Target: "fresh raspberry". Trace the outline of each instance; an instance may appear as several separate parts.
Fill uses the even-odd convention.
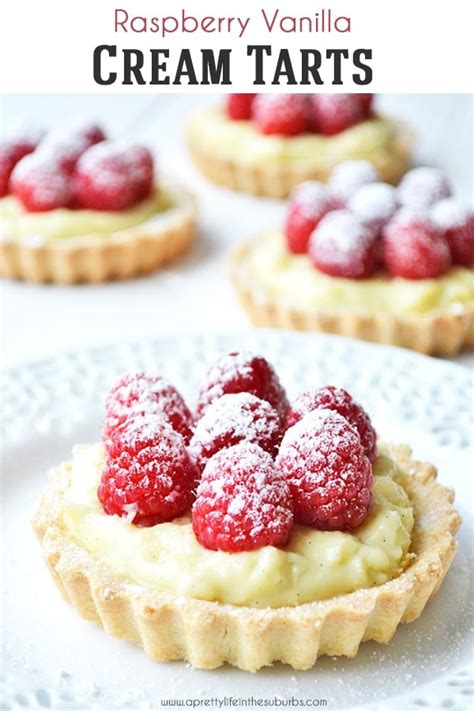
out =
[[[7,195],[9,191],[9,182],[11,174],[15,166],[21,159],[35,150],[42,136],[42,132],[38,131],[30,131],[21,134],[10,139],[0,142],[0,197]]]
[[[290,94],[268,95],[262,94],[256,96],[253,105],[253,118],[259,130],[264,134],[278,134],[286,136],[293,136],[301,134],[310,130],[307,97],[299,94]]]
[[[321,219],[330,211],[340,207],[339,202],[330,195],[326,187],[317,181],[308,181],[297,187],[290,197],[285,226],[285,233],[288,249],[294,253],[306,253],[308,246],[309,237]]]
[[[362,121],[365,117],[365,112],[359,98],[354,94],[315,94],[310,97],[311,115],[311,123],[315,132],[325,135],[332,135],[337,134]]]
[[[106,412],[103,437],[107,449],[109,440],[113,439],[115,430],[123,424],[129,418],[137,415],[152,414],[160,415],[166,419],[174,430],[181,434],[187,443],[191,436],[193,423],[192,416],[184,400],[177,389],[160,376],[147,374],[139,371],[127,374],[119,378],[110,391],[106,400]]]
[[[364,116],[369,117],[372,113],[372,107],[374,96],[374,94],[366,93],[367,94],[361,93],[359,94],[355,94],[355,96],[358,100],[364,114]]]
[[[243,441],[255,443],[275,457],[282,433],[280,417],[274,408],[268,402],[246,392],[233,394],[227,394],[213,401],[206,409],[202,417],[198,422],[193,436],[191,440],[189,450],[193,460],[201,471],[209,459],[218,451]]]
[[[254,101],[256,94],[229,94],[226,99],[226,108],[228,116],[233,120],[250,120],[252,117],[252,110]]]
[[[278,472],[270,455],[254,443],[242,442],[217,453],[207,463],[197,490],[197,494],[192,511],[192,520],[194,532],[200,544],[209,549],[231,552],[249,551],[266,546],[283,546],[288,541],[293,525],[293,506],[288,484]]]
[[[132,523],[142,526],[150,526],[171,520],[185,513],[191,506],[194,496],[193,492],[197,479],[197,472],[187,453],[183,439],[162,417],[155,415],[131,417],[115,432],[113,444],[110,448],[98,490],[98,497],[106,513],[110,515],[116,514],[121,517],[129,517]]]
[[[371,500],[373,477],[372,465],[366,454],[358,433],[342,416],[333,411],[317,409],[306,415],[285,433],[276,462],[276,465],[288,482],[293,495],[295,521],[324,530],[350,530],[359,526],[366,517]]]
[[[326,214],[310,237],[308,252],[312,264],[323,273],[333,276],[356,279],[367,278],[372,274],[375,268],[377,259],[377,234],[372,228],[360,221],[358,217],[347,210],[337,210]]]
[[[247,392],[270,403],[278,413],[283,423],[288,406],[288,402],[285,391],[278,378],[273,368],[264,357],[244,351],[242,352],[233,352],[221,358],[209,371],[199,393],[196,411],[198,419],[211,402],[225,394]]]
[[[418,208],[426,208],[451,195],[451,187],[447,178],[443,172],[437,168],[427,167],[417,167],[407,172],[401,181],[398,187],[398,200],[402,206]]]
[[[419,279],[434,278],[440,275],[450,266],[451,258],[448,244],[440,229],[429,219],[412,212],[402,210],[386,225],[383,231],[383,250],[385,266],[390,274],[408,279]]]
[[[352,396],[344,389],[332,386],[319,387],[304,392],[292,403],[288,411],[286,422],[286,430],[301,420],[303,416],[316,409],[327,409],[336,412],[347,420],[358,432],[365,450],[366,454],[370,461],[374,461],[376,454],[376,433],[371,423],[370,417],[360,404],[353,400]]]
[[[100,125],[92,123],[84,126],[79,130],[79,134],[83,137],[88,147],[89,147],[98,143],[106,140],[106,136],[104,131]]]
[[[21,159],[14,168],[10,180],[10,192],[18,198],[26,210],[32,212],[42,212],[70,206],[73,196],[71,183],[69,175],[63,171],[57,163],[47,159],[36,152]]]
[[[75,129],[71,129],[52,131],[39,145],[38,150],[43,155],[57,162],[65,172],[72,174],[80,157],[88,148],[105,140],[105,134],[100,126],[94,124],[90,124]]]
[[[373,166],[369,161],[363,160],[349,160],[341,163],[332,170],[328,183],[328,187],[331,193],[339,200],[343,203],[347,203],[349,200],[361,187],[379,180],[378,174]]]
[[[389,184],[376,182],[364,185],[352,195],[348,202],[348,208],[355,214],[365,223],[379,230],[388,222],[394,214],[397,208],[397,204],[396,189]]]
[[[474,267],[474,214],[455,198],[447,198],[435,204],[432,210],[431,215],[433,221],[442,231],[448,243],[452,258],[453,264],[462,265],[468,267]]]
[[[75,193],[77,204],[82,208],[98,210],[120,211],[131,207],[144,199],[149,195],[153,185],[153,160],[149,151],[141,146],[104,141],[88,149],[80,158],[77,164],[75,179]]]

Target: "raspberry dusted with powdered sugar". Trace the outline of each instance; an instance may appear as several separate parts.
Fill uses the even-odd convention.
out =
[[[131,417],[144,414],[154,414],[159,415],[166,419],[174,430],[181,434],[187,443],[191,436],[193,423],[192,416],[184,400],[176,388],[160,376],[147,374],[143,372],[133,372],[125,375],[118,379],[108,394],[106,401],[106,411],[104,427],[104,441],[107,449],[108,441],[113,439],[115,430]]]
[[[339,133],[362,121],[365,117],[365,112],[363,108],[363,102],[354,94],[344,94],[315,94],[310,97],[310,120],[314,131],[321,134],[329,136]]]
[[[194,489],[197,478],[197,472],[188,455],[183,439],[162,417],[155,415],[136,416],[125,421],[116,431],[110,447],[98,490],[98,497],[106,514],[127,518],[136,525],[149,526],[171,520],[185,513],[191,506],[194,496]]]
[[[279,415],[270,403],[246,392],[224,395],[211,403],[206,409],[198,423],[190,443],[189,452],[201,471],[207,462],[216,452],[243,441],[255,443],[275,457],[282,434],[282,428]]]
[[[285,233],[288,249],[294,253],[303,253],[307,252],[308,242],[311,234],[322,218],[330,211],[340,207],[339,201],[332,196],[324,185],[316,181],[308,181],[297,187],[290,197],[285,226]]]
[[[435,278],[442,274],[451,265],[451,258],[448,243],[442,232],[431,220],[420,212],[407,209],[400,211],[385,227],[383,231],[383,254],[385,266],[391,275],[411,279],[418,279]]]
[[[367,184],[363,186],[354,193],[348,202],[348,208],[365,223],[379,230],[388,222],[394,214],[397,208],[397,198],[396,189],[392,186],[386,183],[375,182]]]
[[[34,151],[42,137],[43,132],[38,130],[24,131],[8,139],[0,141],[0,197],[7,195],[9,191],[9,183],[11,174],[16,164],[23,158]]]
[[[244,351],[242,352],[233,352],[221,358],[209,371],[199,393],[196,411],[197,417],[201,416],[210,403],[225,394],[247,392],[270,403],[277,411],[282,421],[284,420],[288,406],[288,402],[285,391],[278,378],[273,368],[264,357]]]
[[[332,195],[343,203],[347,203],[357,190],[359,190],[362,186],[379,181],[379,177],[374,167],[369,161],[363,160],[349,160],[341,163],[332,170],[328,183],[328,187]]]
[[[234,120],[250,120],[252,117],[252,113],[253,105],[256,94],[229,94],[226,98],[226,109],[229,117]]]
[[[309,131],[310,129],[308,106],[308,100],[305,95],[297,94],[260,94],[255,97],[253,108],[253,118],[260,131],[264,134],[278,134],[286,136],[294,136]]]
[[[360,525],[367,515],[370,503],[373,478],[372,466],[366,454],[358,433],[343,416],[330,410],[317,409],[306,415],[285,433],[276,462],[277,467],[288,482],[293,496],[295,521],[324,530],[351,530]]]
[[[70,206],[73,198],[73,194],[70,177],[54,160],[49,159],[36,152],[25,157],[17,163],[11,175],[9,183],[10,192],[17,197],[25,209],[32,212],[42,212]]]
[[[275,467],[271,456],[255,444],[246,441],[216,453],[207,463],[197,490],[197,494],[192,511],[193,530],[199,542],[208,549],[232,552],[250,551],[265,546],[283,546],[288,541],[293,525],[293,503],[288,484]]]
[[[433,221],[442,232],[448,243],[452,258],[454,264],[469,267],[474,267],[474,213],[455,198],[447,198],[435,204],[431,212],[431,217]]]
[[[353,400],[352,396],[344,389],[332,386],[326,386],[305,391],[291,404],[287,414],[286,425],[287,429],[293,426],[311,411],[318,409],[327,409],[336,412],[347,420],[358,432],[367,455],[370,461],[374,461],[376,454],[376,433],[371,423],[370,417],[360,404]]]
[[[331,276],[358,279],[369,277],[374,271],[377,259],[377,234],[373,228],[364,223],[356,216],[348,210],[337,210],[327,214],[321,221],[312,234],[309,241],[308,252],[312,264],[322,272]]]
[[[441,170],[432,167],[422,166],[408,171],[402,179],[397,190],[399,203],[403,206],[418,208],[426,208],[451,195],[451,186],[446,176]]]
[[[44,156],[58,164],[62,170],[72,174],[80,157],[88,148],[105,140],[105,134],[101,127],[95,124],[90,124],[79,127],[57,130],[48,134],[38,147],[38,151]]]
[[[154,169],[152,156],[148,150],[142,146],[126,144],[119,142],[104,141],[88,149],[79,159],[74,178],[76,203],[82,208],[98,210],[119,211],[129,208],[146,198],[152,190]]]

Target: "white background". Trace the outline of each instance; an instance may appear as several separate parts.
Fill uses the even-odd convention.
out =
[[[170,174],[190,187],[198,195],[200,214],[199,238],[192,250],[182,259],[163,271],[132,281],[95,286],[83,285],[72,287],[5,282],[1,285],[3,328],[3,363],[12,365],[52,355],[60,351],[97,345],[114,341],[213,330],[251,328],[236,299],[227,276],[227,258],[230,247],[239,240],[281,221],[285,203],[247,196],[210,185],[195,172],[187,156],[183,140],[184,126],[195,105],[218,101],[220,97],[160,96],[59,96],[8,96],[4,105],[5,130],[13,129],[25,119],[49,127],[82,117],[99,119],[113,136],[124,135],[154,147],[157,156],[158,174]],[[444,167],[452,181],[456,192],[469,202],[472,195],[472,99],[464,95],[383,95],[377,99],[379,108],[409,122],[417,132],[417,158]],[[472,356],[462,355],[456,359],[466,363]]]
[[[324,49],[330,47],[373,49],[374,80],[371,91],[427,92],[472,91],[472,73],[468,70],[472,60],[472,0],[454,0],[444,3],[427,0],[388,2],[377,0],[334,0],[318,3],[307,0],[256,3],[252,0],[189,0],[178,3],[174,0],[149,2],[137,0],[84,0],[80,2],[15,0],[3,4],[0,30],[0,65],[2,69],[2,89],[6,92],[48,92],[111,91],[94,84],[92,73],[92,52],[97,45],[118,43],[119,48],[171,48],[170,66],[176,65],[177,51],[184,47],[191,48],[198,58],[200,47],[228,47],[233,49],[233,91],[252,91],[253,66],[246,56],[246,44],[251,43],[271,43],[275,52],[280,47],[288,47],[298,57],[300,47]],[[153,34],[114,34],[114,10],[118,7],[129,9],[131,14],[153,16],[178,15],[183,8],[190,14],[202,17],[206,15],[223,16],[252,16],[251,30],[240,39],[233,34],[174,34],[163,39]],[[262,6],[270,12],[278,7],[282,15],[296,13],[300,16],[312,16],[323,9],[331,8],[334,15],[352,15],[352,30],[350,34],[290,34],[266,32],[259,15]],[[163,91],[187,91],[186,87],[159,87]],[[157,87],[143,86],[139,91],[153,93]],[[116,90],[133,92],[133,87],[116,86]],[[192,91],[203,92],[207,88],[197,86]]]

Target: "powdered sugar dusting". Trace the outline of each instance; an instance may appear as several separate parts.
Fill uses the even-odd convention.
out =
[[[405,226],[420,222],[428,224],[432,224],[432,221],[429,209],[422,206],[403,206],[397,210],[387,225],[387,230],[392,225],[401,226]]]
[[[310,237],[309,250],[318,266],[322,268],[325,262],[334,265],[338,265],[345,268],[359,261],[361,270],[366,249],[374,242],[374,232],[355,215],[347,210],[336,210],[327,214],[318,225]]]
[[[328,184],[329,189],[332,194],[343,202],[347,202],[356,191],[364,185],[378,181],[378,175],[374,167],[369,161],[361,160],[354,160],[341,163],[333,169]]]
[[[428,207],[440,200],[451,196],[451,188],[448,179],[442,171],[436,168],[425,166],[421,166],[408,171],[401,181],[398,187],[398,196],[399,202],[403,205],[418,207]]]
[[[102,130],[98,125],[92,124],[86,125],[79,124],[63,128],[59,128],[48,133],[38,146],[38,153],[45,159],[50,159],[60,164],[64,168],[70,171],[74,169],[79,157],[92,145],[103,140],[105,136]]]
[[[198,416],[202,414],[207,406],[216,399],[227,393],[249,392],[271,403],[283,420],[286,413],[288,402],[283,388],[273,368],[262,356],[246,351],[229,353],[219,359],[209,371],[198,397],[197,412]]]
[[[462,202],[455,198],[452,197],[441,200],[434,205],[431,211],[431,217],[434,223],[443,230],[445,230],[462,226],[466,222],[470,215],[470,211]]]
[[[281,427],[279,415],[269,403],[249,393],[227,394],[215,400],[210,404],[197,424],[194,434],[190,443],[190,455],[203,467],[208,458],[224,447],[234,445],[241,441],[254,442],[267,451],[273,453],[279,440]]]
[[[346,390],[332,386],[324,386],[319,388],[313,388],[305,391],[292,403],[288,413],[286,424],[287,428],[291,427],[299,421],[303,416],[316,409],[331,410],[342,416],[358,431],[369,458],[372,462],[376,455],[376,434],[369,416],[361,405],[355,401]]]
[[[111,390],[106,400],[105,437],[109,437],[112,430],[123,423],[127,418],[145,413],[159,415],[166,418],[173,427],[188,440],[191,434],[192,420],[191,414],[179,392],[165,379],[158,375],[152,375],[142,372],[127,374],[119,378]]]
[[[50,134],[40,143],[37,153],[43,160],[48,160],[56,163],[61,160],[69,161],[75,163],[80,156],[87,148],[89,144],[87,140],[83,135],[65,132],[54,132]]]
[[[196,501],[193,507],[193,523],[196,534],[204,545],[212,542],[216,544],[211,546],[225,550],[228,543],[233,551],[248,550],[266,545],[276,545],[287,540],[293,521],[291,498],[287,483],[275,467],[271,456],[253,443],[243,442],[219,452],[211,458],[207,464],[198,487]]]
[[[147,526],[174,519],[188,510],[192,502],[196,475],[196,471],[189,458],[182,436],[174,431],[163,417],[150,414],[146,414],[128,419],[120,427],[115,430],[107,448],[107,458],[98,490],[98,496],[106,513],[123,517],[136,524]]]
[[[79,172],[93,173],[95,177],[95,182],[98,187],[107,186],[122,179],[122,172],[117,171],[117,165],[119,162],[127,181],[139,182],[148,178],[148,166],[143,163],[142,159],[144,152],[148,152],[141,146],[124,141],[104,141],[89,148],[82,154],[77,167]]]
[[[397,207],[397,198],[395,188],[389,184],[377,182],[365,185],[355,192],[349,201],[348,206],[360,219],[369,224],[374,224],[377,226],[381,226],[393,216]]]
[[[317,409],[307,414],[296,424],[287,431],[282,441],[276,464],[289,483],[293,495],[295,507],[295,520],[321,529],[338,530],[358,526],[366,516],[370,502],[373,477],[372,467],[366,455],[358,433],[345,418],[333,411]]]
[[[335,207],[334,199],[332,199],[326,186],[319,182],[315,181],[308,181],[299,185],[293,192],[290,198],[290,206],[297,205],[301,216],[309,220],[314,219],[319,219],[322,213]]]
[[[221,432],[224,424],[244,440],[254,433],[261,436],[271,434],[279,429],[279,422],[277,413],[270,404],[248,393],[237,393],[224,395],[212,403],[198,423],[195,434],[203,444],[214,439],[215,435]]]
[[[239,377],[251,377],[252,373],[251,361],[255,355],[248,351],[241,351],[241,352],[229,354],[222,357],[208,372],[207,380],[210,384],[208,391],[210,401],[222,396],[224,393],[223,381],[224,383]]]
[[[182,449],[184,443],[182,437],[172,429],[163,414],[142,413],[129,418],[117,429],[114,435],[114,439],[119,447],[125,446],[134,450],[149,446],[155,447],[158,453],[170,449]]]
[[[43,206],[47,210],[52,203],[61,206],[66,206],[70,203],[72,196],[72,189],[69,178],[58,166],[57,162],[53,157],[44,155],[37,150],[19,161],[12,172],[10,183],[12,192],[20,196],[27,191],[29,201],[33,201],[37,206]]]
[[[281,499],[288,498],[288,489],[286,483],[274,466],[271,457],[256,445],[248,443],[242,443],[231,448],[222,453],[223,457],[216,456],[212,458],[206,468],[204,475],[204,482],[209,479],[222,492],[221,496],[228,492],[230,486],[237,480],[227,511],[229,515],[246,509],[246,514],[252,521],[253,531],[262,530],[266,524],[272,526],[272,521],[266,521],[266,514],[272,505],[277,505]],[[226,474],[222,475],[223,461],[227,456],[227,451],[232,459],[232,480]]]
[[[287,430],[283,438],[280,449],[297,444],[300,451],[304,450],[309,455],[313,449],[315,437],[326,437],[329,441],[333,441],[336,447],[343,442],[345,437],[345,443],[350,442],[351,436],[351,430],[345,427],[341,432],[340,430],[334,440],[330,431],[329,425],[349,425],[348,421],[340,414],[332,410],[321,408],[317,408],[305,415],[294,425]]]

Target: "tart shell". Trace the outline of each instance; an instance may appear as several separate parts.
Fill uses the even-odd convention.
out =
[[[255,195],[282,199],[287,197],[297,185],[305,181],[314,180],[325,182],[338,161],[332,163],[324,162],[316,155],[304,160],[284,161],[278,164],[270,163],[254,164],[241,160],[224,156],[204,143],[201,139],[191,120],[187,133],[187,142],[191,157],[198,170],[211,182],[237,191],[241,191]],[[413,137],[409,130],[403,125],[398,125],[398,135],[391,145],[370,153],[367,159],[371,161],[384,182],[397,184],[410,166]],[[362,154],[356,157],[363,159],[367,157]]]
[[[331,333],[368,341],[403,347],[426,354],[445,356],[452,356],[464,349],[474,348],[474,305],[460,306],[453,310],[443,309],[434,310],[425,314],[403,314],[369,313],[339,310],[332,310],[314,307],[295,307],[265,291],[263,287],[253,279],[246,265],[247,257],[252,247],[253,239],[239,244],[231,253],[231,277],[241,303],[252,323],[256,326]]]
[[[0,276],[38,283],[52,282],[64,285],[83,282],[96,283],[117,279],[126,279],[151,272],[175,260],[190,247],[195,235],[196,211],[193,197],[184,188],[166,185],[173,203],[169,209],[134,227],[106,235],[88,235],[46,240],[24,239],[1,239],[0,244]]]
[[[176,597],[149,587],[132,583],[119,576],[72,541],[61,525],[59,505],[71,466],[65,463],[50,473],[50,486],[41,501],[33,521],[33,527],[41,543],[44,556],[53,578],[63,597],[75,607],[82,617],[100,624],[110,635],[141,645],[149,657],[156,661],[187,660],[197,668],[212,669],[227,663],[251,672],[279,661],[301,671],[312,667],[321,654],[355,656],[362,641],[369,640],[388,643],[400,623],[409,622],[419,617],[428,601],[435,595],[450,565],[456,549],[455,534],[460,524],[460,517],[452,505],[453,492],[436,482],[436,470],[432,465],[413,461],[408,447],[391,445],[387,451],[410,475],[406,488],[414,507],[415,517],[411,551],[415,559],[400,576],[380,586],[325,600],[293,607],[258,609]]]

